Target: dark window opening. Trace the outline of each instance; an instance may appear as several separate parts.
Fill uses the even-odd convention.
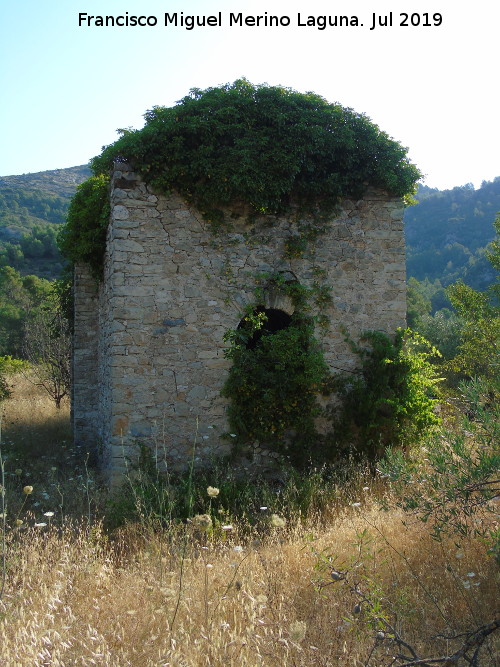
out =
[[[289,326],[292,318],[289,314],[281,310],[272,308],[268,309],[263,306],[259,306],[254,310],[254,314],[265,313],[266,319],[261,329],[257,330],[248,341],[246,345],[247,349],[254,349],[257,345],[261,338],[265,335],[273,334]],[[243,320],[238,324],[238,329],[245,328],[246,324],[245,320]]]

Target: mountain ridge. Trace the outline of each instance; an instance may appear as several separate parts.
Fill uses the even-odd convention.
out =
[[[0,188],[5,187],[17,187],[26,186],[36,189],[42,189],[50,194],[56,195],[69,198],[73,196],[76,186],[88,178],[91,174],[90,168],[86,165],[80,165],[72,167],[64,168],[53,170],[46,170],[39,172],[31,172],[18,175],[14,175],[0,176]]]

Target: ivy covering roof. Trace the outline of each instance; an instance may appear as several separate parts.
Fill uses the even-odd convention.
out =
[[[367,184],[383,189],[399,197],[412,193],[421,172],[407,160],[406,149],[383,132],[364,115],[330,102],[313,93],[300,93],[288,88],[252,84],[242,78],[234,83],[204,90],[194,89],[173,107],[155,107],[145,114],[146,125],[140,130],[121,130],[122,136],[90,162],[95,174],[108,173],[117,158],[129,161],[138,172],[159,191],[175,190],[203,209],[229,205],[235,201],[243,201],[261,213],[278,214],[286,210],[291,198],[308,209],[328,209],[345,196],[361,195]]]
[[[313,93],[300,93],[288,88],[265,85],[254,85],[243,78],[232,83],[204,90],[194,89],[173,107],[155,107],[145,113],[145,126],[139,130],[118,130],[122,136],[89,163],[95,176],[79,187],[69,211],[67,226],[61,236],[60,247],[69,259],[89,262],[97,272],[102,260],[109,207],[106,203],[106,186],[115,161],[126,161],[160,194],[175,191],[197,207],[215,227],[225,222],[222,209],[235,203],[247,205],[253,213],[261,215],[287,215],[291,210],[325,220],[345,197],[361,198],[368,185],[379,188],[397,197],[410,197],[422,173],[407,159],[407,149],[382,131],[364,115],[327,100]]]

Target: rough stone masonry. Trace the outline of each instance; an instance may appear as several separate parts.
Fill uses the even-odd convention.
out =
[[[104,280],[98,285],[84,265],[76,266],[74,287],[75,317],[72,411],[75,440],[99,452],[111,484],[126,471],[126,457],[134,457],[139,442],[150,444],[157,459],[167,468],[187,467],[196,441],[196,459],[205,462],[229,452],[231,438],[220,438],[228,429],[225,415],[226,403],[220,395],[230,362],[224,356],[224,332],[237,327],[246,305],[255,304],[255,277],[262,273],[291,275],[303,285],[310,287],[319,275],[331,287],[332,303],[323,310],[329,321],[329,327],[316,333],[332,371],[351,370],[358,364],[339,327],[343,325],[354,339],[366,330],[380,330],[390,334],[405,323],[405,260],[402,201],[370,188],[361,201],[343,200],[339,213],[328,224],[326,233],[299,259],[284,258],[284,243],[298,232],[295,221],[260,218],[249,223],[246,216],[233,211],[233,229],[215,236],[203,216],[174,194],[168,197],[156,194],[125,164],[117,164],[111,182],[111,216],[107,235]],[[270,290],[264,297],[266,307],[292,313],[291,302]]]

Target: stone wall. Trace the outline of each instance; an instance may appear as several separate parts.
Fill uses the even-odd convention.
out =
[[[224,401],[219,394],[230,364],[224,357],[224,332],[238,325],[245,305],[255,303],[255,276],[263,273],[292,272],[302,285],[311,286],[322,270],[321,281],[331,287],[332,303],[324,311],[330,322],[329,330],[316,332],[332,370],[352,370],[357,362],[339,328],[342,324],[354,338],[369,328],[392,333],[405,322],[405,268],[402,202],[370,189],[362,201],[344,201],[340,212],[316,244],[302,259],[284,259],[284,243],[298,232],[294,222],[264,218],[248,224],[245,216],[235,216],[232,231],[214,235],[200,213],[190,208],[179,196],[159,197],[125,165],[120,165],[113,175],[111,196],[112,212],[108,235],[104,280],[97,295],[91,293],[88,280],[84,281],[81,267],[76,276],[75,388],[74,393],[75,436],[80,439],[97,438],[104,446],[106,463],[112,478],[123,474],[126,456],[133,454],[137,441],[151,443],[158,458],[168,466],[183,467],[189,461],[196,442],[195,458],[206,460],[228,452],[231,443],[219,436],[227,431]]]
[[[96,392],[98,367],[98,338],[99,334],[97,285],[86,266],[76,266],[74,274],[74,330],[72,356],[71,418],[73,431],[77,440],[92,446],[97,442],[98,401]]]

